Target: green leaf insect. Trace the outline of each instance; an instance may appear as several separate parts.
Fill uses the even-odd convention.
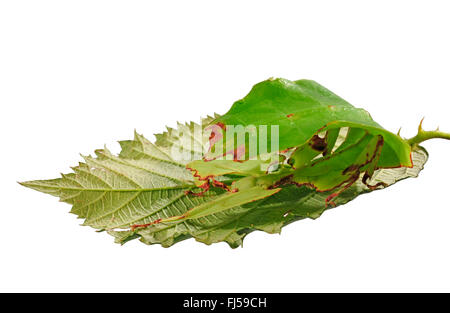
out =
[[[116,156],[106,149],[97,150],[94,156],[84,156],[84,162],[73,168],[73,172],[57,179],[23,182],[24,186],[56,196],[72,206],[71,212],[84,220],[83,224],[112,235],[117,243],[123,244],[136,238],[146,244],[160,244],[165,248],[190,237],[206,244],[226,242],[233,248],[241,246],[246,235],[256,230],[278,234],[285,225],[306,218],[318,218],[325,210],[344,204],[362,194],[387,187],[403,179],[418,176],[428,158],[428,153],[419,143],[434,138],[450,139],[450,134],[439,131],[424,131],[420,122],[418,134],[407,140],[386,130],[373,120],[367,111],[355,107],[314,81],[304,80],[269,79],[255,85],[247,96],[235,103],[226,114],[205,117],[200,123],[178,124],[177,128],[156,135],[156,142],[152,143],[136,132],[134,139],[120,142],[122,151]]]

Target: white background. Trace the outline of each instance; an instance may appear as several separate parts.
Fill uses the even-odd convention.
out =
[[[445,1],[157,1],[16,1],[0,1],[0,135],[1,141],[0,168],[0,289],[4,291],[223,291],[450,291],[450,243],[449,166],[450,142],[436,140],[425,143],[431,158],[419,178],[406,180],[388,189],[360,197],[349,204],[327,212],[320,219],[300,221],[285,228],[280,236],[254,232],[245,239],[244,247],[233,250],[223,243],[207,246],[190,239],[167,249],[156,246],[146,246],[136,241],[120,247],[106,233],[98,234],[68,213],[70,207],[54,198],[19,186],[16,181],[57,177],[81,160],[79,153],[89,154],[104,144],[117,152],[116,140],[130,139],[135,128],[149,137],[180,121],[198,120],[200,116],[215,112],[225,113],[234,101],[244,96],[255,83],[273,76],[295,80],[303,78],[314,79],[355,105],[366,108],[379,123],[395,133],[401,125],[405,137],[414,136],[420,118],[426,116],[425,127],[450,131],[450,5]]]

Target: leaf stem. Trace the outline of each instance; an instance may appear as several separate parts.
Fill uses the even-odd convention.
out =
[[[450,140],[450,133],[440,132],[439,128],[434,131],[427,131],[423,130],[422,124],[424,119],[422,119],[419,125],[418,130],[418,134],[415,136],[407,140],[408,144],[411,146],[415,146],[427,140],[437,138],[445,139]]]

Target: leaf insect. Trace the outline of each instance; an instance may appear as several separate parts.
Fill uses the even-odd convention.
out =
[[[370,183],[376,170],[405,167],[413,168],[411,153],[414,146],[427,139],[436,138],[449,139],[449,135],[440,131],[430,132],[424,131],[420,122],[418,135],[412,139],[407,140],[386,130],[376,123],[366,111],[355,107],[317,83],[309,80],[290,81],[283,79],[270,79],[254,86],[252,90],[244,99],[237,101],[227,113],[212,122],[209,151],[203,159],[191,162],[186,166],[192,172],[201,191],[192,195],[201,196],[212,187],[222,188],[227,191],[212,202],[192,208],[181,215],[158,220],[148,224],[132,226],[134,229],[160,223],[178,222],[190,219],[196,219],[221,212],[236,206],[270,197],[287,185],[305,186],[317,192],[332,192],[325,200],[325,207],[337,205],[333,200],[350,188],[359,180],[371,190],[388,187],[387,182]],[[246,159],[242,156],[248,156],[248,145],[243,148],[235,143],[235,132],[230,132],[228,125],[234,125],[238,123],[249,125],[271,125],[276,124],[281,128],[280,151],[274,151],[280,161],[276,170],[271,171],[263,168],[268,163],[260,158]],[[235,177],[229,185],[219,181],[228,175]],[[246,143],[252,140],[258,133],[250,133]],[[223,158],[232,154],[231,160]],[[219,145],[218,149],[210,148]]]

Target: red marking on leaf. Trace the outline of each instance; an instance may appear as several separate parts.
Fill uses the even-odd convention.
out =
[[[327,205],[330,204],[334,206],[335,207],[336,207],[336,203],[333,201],[331,200],[333,199],[339,195],[338,193],[334,193],[330,195],[326,198],[325,202]]]
[[[198,174],[198,170],[192,168],[186,165],[186,169],[191,171],[192,172],[194,177],[199,179],[200,180],[207,180],[209,177],[210,176],[202,177]]]
[[[201,185],[198,187],[204,189],[204,190],[198,193],[194,193],[191,191],[186,191],[185,194],[190,194],[196,196],[201,196],[207,191],[210,189],[210,184],[211,184],[215,187],[221,188],[227,190],[227,191],[231,191],[230,187],[224,183],[216,180],[214,179],[215,175],[210,175],[203,177],[199,175],[197,170],[186,166],[187,169],[193,172],[193,176],[205,182]]]
[[[279,152],[282,153],[286,153],[290,150],[294,148],[287,148]]]
[[[230,150],[224,153],[223,153],[221,157],[225,157],[230,154],[231,155],[233,156],[233,161],[238,162],[242,162],[246,160],[241,157],[245,156],[246,149],[244,144],[233,150]],[[204,158],[205,163],[206,162],[214,160],[218,158],[218,155],[217,157],[210,159]]]
[[[207,131],[212,130],[209,138],[209,152],[211,152],[212,148],[216,142],[222,140],[223,136],[223,132],[225,128],[225,125],[223,123],[219,123],[206,127],[205,129]]]
[[[186,191],[185,194],[188,195],[199,196],[203,196],[210,188],[210,186],[209,181],[206,181],[206,182],[199,186],[198,187],[204,190],[200,191],[202,192],[195,193],[190,190]]]
[[[131,230],[131,231],[135,231],[135,229],[140,228],[146,228],[153,225],[158,224],[162,221],[161,217],[160,219],[158,219],[150,223],[146,224],[137,224],[130,226]]]
[[[223,130],[224,130],[226,129],[226,125],[221,122],[216,123],[217,127],[218,126]]]
[[[343,188],[332,194],[326,198],[325,203],[326,207],[331,204],[332,205],[335,207],[337,206],[335,202],[331,200],[333,199],[340,195],[343,192],[353,185],[359,178],[359,171],[358,171],[347,181],[349,181]]]
[[[289,118],[295,115],[292,113],[285,116],[288,118]]]
[[[215,187],[221,188],[226,190],[227,191],[231,191],[230,187],[224,183],[216,180],[215,179],[211,179],[212,181],[212,185]]]

